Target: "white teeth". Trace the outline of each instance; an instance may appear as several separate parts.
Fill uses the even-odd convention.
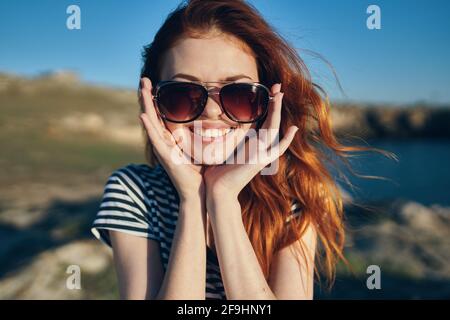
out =
[[[218,137],[223,136],[227,134],[232,130],[231,128],[223,129],[207,129],[197,128],[193,128],[194,133],[201,136],[206,137]]]

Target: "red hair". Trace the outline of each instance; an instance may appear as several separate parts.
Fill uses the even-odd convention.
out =
[[[326,167],[327,152],[331,152],[344,160],[351,152],[373,150],[386,154],[384,151],[362,146],[345,146],[339,142],[333,133],[330,121],[330,105],[320,87],[314,84],[304,63],[294,48],[285,40],[266,22],[252,5],[240,0],[191,0],[179,5],[167,18],[157,33],[152,43],[146,47],[143,53],[144,63],[140,77],[149,77],[153,83],[158,83],[163,55],[169,49],[180,39],[186,37],[200,38],[214,31],[237,38],[245,47],[250,49],[257,62],[260,82],[270,88],[274,83],[282,83],[284,93],[280,132],[281,137],[291,125],[295,125],[300,128],[288,150],[279,158],[279,169],[275,175],[256,175],[239,195],[243,220],[248,235],[265,276],[268,280],[271,263],[277,251],[299,240],[305,232],[308,226],[313,226],[319,239],[318,253],[319,263],[331,284],[334,278],[336,262],[340,259],[346,260],[343,254],[345,235],[343,219],[343,203],[340,191]],[[302,212],[298,219],[291,219],[289,226],[285,223],[294,202],[300,204]],[[153,154],[151,145],[147,138],[146,149],[146,159],[152,167],[157,161]],[[314,265],[315,273],[319,276],[318,267]]]

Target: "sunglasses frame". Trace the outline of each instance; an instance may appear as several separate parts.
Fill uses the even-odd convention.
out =
[[[207,103],[207,98],[199,110],[199,111],[194,118],[190,120],[176,121],[168,118],[160,112],[159,107],[159,96],[161,88],[167,85],[175,83],[178,84],[183,84],[196,85],[202,88],[207,94],[208,98],[214,95],[219,95],[220,107],[225,114],[233,121],[240,123],[252,123],[260,121],[267,115],[269,103],[275,98],[270,94],[270,90],[266,86],[259,82],[255,82],[217,81],[184,81],[168,80],[158,82],[156,86],[152,90],[152,99],[157,107],[157,111],[161,118],[167,121],[175,123],[186,123],[194,121],[196,119],[203,113]],[[244,121],[235,119],[224,107],[221,94],[223,88],[236,84],[243,84],[255,86],[261,88],[267,92],[268,96],[268,102],[262,114],[253,120],[249,121]],[[213,87],[208,89],[208,87],[204,84],[209,83],[225,83],[225,85],[219,88],[215,86],[211,86]]]

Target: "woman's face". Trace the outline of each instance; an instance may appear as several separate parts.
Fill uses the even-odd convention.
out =
[[[259,82],[256,59],[239,45],[236,39],[221,35],[204,39],[186,38],[181,40],[164,55],[161,71],[161,80],[194,81],[212,82],[217,81]],[[256,124],[240,124],[228,118],[221,108],[218,95],[211,95],[203,112],[195,121],[180,124],[165,121],[166,126],[176,138],[182,135],[182,140],[179,144],[187,155],[198,164],[209,165],[223,163],[234,151],[250,128],[255,128]],[[225,83],[207,83],[207,88],[214,86],[220,88]],[[214,139],[211,134],[220,135]],[[194,122],[197,129],[194,134]]]

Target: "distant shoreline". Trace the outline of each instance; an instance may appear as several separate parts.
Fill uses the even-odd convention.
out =
[[[354,136],[365,139],[370,138],[402,139],[419,138],[450,138],[450,105],[432,105],[425,103],[417,103],[406,105],[383,104],[346,102],[331,102],[331,120],[333,129],[338,136]],[[122,100],[128,104],[137,104],[137,96],[136,91],[131,89],[117,88],[92,84],[82,81],[76,72],[60,70],[46,72],[34,77],[28,77],[7,73],[0,71],[0,95],[14,95],[22,92],[26,94],[34,93],[38,95],[54,91],[71,93],[75,91],[80,97],[84,94],[83,89],[93,92],[100,92],[104,95],[119,95]]]
[[[403,106],[399,107],[381,106],[374,106],[333,104],[331,108],[332,119],[332,123],[335,133],[340,136],[354,135],[363,138],[387,138],[398,139],[421,138],[450,138],[450,107],[431,107],[423,105]]]

